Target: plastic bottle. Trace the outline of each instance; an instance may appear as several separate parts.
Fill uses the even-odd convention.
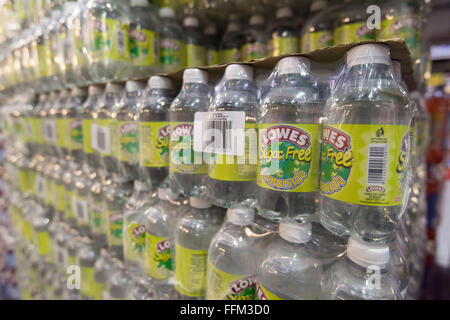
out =
[[[208,167],[204,160],[201,152],[193,152],[194,116],[196,112],[207,111],[209,106],[210,98],[210,88],[208,84],[208,73],[199,69],[185,69],[183,76],[183,83],[181,91],[171,105],[169,114],[170,124],[170,146],[169,171],[170,185],[173,192],[189,196],[202,195],[205,191],[205,179],[208,171]]]
[[[267,56],[267,50],[268,36],[266,33],[264,16],[261,14],[255,14],[250,17],[248,29],[244,34],[245,42],[242,48],[242,60],[245,61],[250,61],[250,60],[263,58]]]
[[[241,26],[238,17],[235,15],[231,15],[224,35],[220,44],[220,63],[223,64],[242,61],[242,54],[241,49],[244,42],[244,38],[241,32]]]
[[[399,282],[395,274],[392,270],[390,262],[390,251],[389,246],[384,244],[364,241],[357,236],[353,236],[349,238],[346,256],[333,265],[326,273],[323,280],[323,289],[325,298],[335,300],[385,300],[401,299],[399,288]]]
[[[255,288],[256,283],[255,278],[256,271],[255,262],[252,256],[254,249],[254,245],[257,238],[250,236],[249,230],[254,218],[255,210],[239,204],[237,204],[228,209],[226,219],[220,230],[214,237],[211,242],[208,252],[208,262],[206,282],[206,299],[211,300],[254,300],[256,291]]]
[[[276,18],[275,25],[271,31],[271,39],[268,51],[269,55],[276,56],[286,54],[290,54],[299,53],[300,49],[299,44],[298,32],[295,28],[292,20],[294,15],[292,8],[288,7],[280,7],[276,12]]]
[[[320,299],[322,295],[320,282],[321,280],[323,269],[321,261],[315,253],[311,241],[311,224],[308,222],[299,223],[291,219],[286,219],[281,222],[279,226],[279,235],[268,247],[265,252],[257,272],[257,285],[256,292],[258,300],[273,300],[294,299],[303,300]]]
[[[382,240],[389,240],[393,238],[398,221],[404,210],[403,200],[408,177],[407,163],[409,150],[409,128],[411,121],[411,109],[404,91],[400,88],[393,76],[388,48],[378,44],[368,44],[355,47],[347,53],[345,70],[337,81],[332,95],[325,106],[322,137],[320,185],[321,189],[320,205],[322,225],[338,235],[349,234],[354,230],[365,239]]]
[[[200,26],[199,21],[196,17],[192,16],[188,16],[184,18],[183,24],[184,38],[186,54],[186,67],[200,67],[206,65],[206,52],[204,42],[204,38],[200,30]]]
[[[95,264],[99,257],[100,252],[96,248],[92,242],[87,242],[81,249],[79,253],[79,258],[81,278],[81,286],[80,288],[83,299],[96,300],[101,300],[102,296],[102,286],[97,283],[94,276],[94,268]]]
[[[111,181],[107,174],[101,171],[97,175],[91,185],[89,199],[88,198],[89,220],[90,228],[92,233],[92,237],[94,241],[98,247],[103,248],[107,246],[108,223],[107,218],[108,220],[105,198],[105,192],[108,188]]]
[[[170,133],[169,110],[171,104],[176,94],[171,79],[158,76],[152,76],[148,81],[148,85],[146,90],[138,117],[139,125],[139,149],[140,147],[139,158],[140,180],[142,183],[149,182],[155,188],[159,186],[166,178],[168,174]]]
[[[175,288],[183,299],[203,299],[205,294],[208,250],[212,237],[217,233],[223,220],[223,210],[213,206],[210,202],[198,197],[190,197],[190,207],[183,217],[178,221],[175,232],[175,271],[174,276],[175,284]]]
[[[137,275],[133,274],[133,281],[134,285],[128,287],[126,294],[126,300],[154,300],[158,299],[158,295],[152,289],[152,285],[149,278],[145,276]]]
[[[206,65],[209,66],[221,63],[220,62],[220,54],[219,47],[220,43],[217,32],[217,27],[213,24],[211,24],[206,26],[204,30],[204,39],[206,54],[205,52],[206,60]]]
[[[112,300],[122,300],[126,299],[126,295],[128,288],[134,286],[134,282],[131,275],[123,265],[118,265],[117,267],[111,275],[110,279],[108,283],[109,298]]]
[[[274,84],[262,102],[259,120],[259,162],[257,183],[258,187],[257,199],[260,208],[259,213],[270,219],[279,220],[288,215],[293,218],[310,216],[318,212],[317,206],[319,191],[320,130],[319,119],[322,114],[322,105],[317,99],[318,89],[313,86],[310,73],[310,60],[302,57],[285,57],[277,64]],[[278,156],[273,155],[280,151],[285,155],[281,161]]]
[[[209,109],[209,115],[208,122],[212,122],[222,135],[237,134],[239,139],[243,140],[240,151],[238,150],[239,146],[230,146],[231,153],[225,149],[229,141],[222,141],[223,146],[215,146],[215,154],[212,158],[208,174],[207,187],[208,196],[214,204],[226,208],[237,202],[251,201],[254,197],[257,160],[257,142],[256,121],[259,111],[257,100],[256,88],[253,79],[253,70],[251,66],[233,64],[226,67],[224,78],[216,91],[213,101]],[[230,130],[220,127],[221,123],[214,123],[222,120],[214,120],[215,117],[223,117],[224,114],[231,125]],[[240,130],[233,130],[244,124]],[[233,120],[238,127],[233,127]],[[230,162],[230,156],[226,152],[231,155],[232,164]]]
[[[130,25],[129,34],[131,66],[128,74],[130,78],[142,78],[159,71],[159,22],[154,7],[150,5],[149,1],[145,0],[132,0],[130,3]]]
[[[101,292],[100,300],[106,300],[110,293],[106,293],[108,285],[108,282],[110,278],[115,266],[115,262],[111,256],[110,256],[106,250],[101,250],[99,258],[95,261],[94,268],[94,278],[96,285],[97,290]],[[94,298],[98,299],[98,296]]]
[[[72,182],[75,186],[74,191],[70,200],[71,201],[72,209],[77,221],[77,228],[82,235],[87,236],[92,236],[92,231],[90,227],[89,207],[89,197],[91,185],[91,182],[88,176],[87,167],[83,169],[75,170],[74,173]]]
[[[164,72],[173,72],[186,66],[186,57],[185,45],[183,41],[183,31],[181,27],[177,22],[175,18],[175,13],[173,9],[169,7],[164,7],[159,10],[160,24],[160,59],[161,67]]]
[[[314,0],[311,5],[309,15],[310,19],[305,24],[302,31],[301,46],[301,52],[307,52],[331,46],[334,44],[333,31],[333,22],[330,16],[333,12],[331,8],[325,11],[324,10],[327,6],[327,1],[323,0]]]
[[[82,107],[86,99],[88,93],[86,88],[73,88],[71,91],[70,97],[67,102],[68,103],[66,113],[62,114],[65,120],[61,122],[67,127],[60,129],[65,131],[67,148],[70,156],[74,162],[80,165],[84,162],[83,146],[84,140],[82,124]]]

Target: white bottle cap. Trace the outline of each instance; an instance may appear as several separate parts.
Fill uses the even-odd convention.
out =
[[[169,78],[160,76],[151,76],[148,81],[148,85],[150,89],[172,89],[173,87],[171,80]]]
[[[311,235],[311,223],[307,222],[301,223],[288,219],[287,219],[280,222],[279,229],[279,233],[282,238],[289,242],[301,244],[306,243],[310,241]]]
[[[225,79],[228,80],[238,79],[249,80],[253,80],[253,69],[251,66],[239,64],[232,64],[228,66],[227,67],[225,71]]]
[[[105,91],[108,92],[115,92],[115,93],[119,92],[124,89],[122,88],[124,87],[123,84],[110,82],[106,84]]]
[[[194,68],[189,68],[184,71],[183,78],[183,82],[186,83],[201,83],[206,84],[208,80],[208,74],[207,72],[200,69]]]
[[[190,197],[190,205],[195,208],[202,209],[210,208],[213,205],[209,201],[203,198],[195,197]]]
[[[141,91],[145,89],[146,83],[142,81],[129,80],[128,82],[127,80],[125,87],[127,92],[130,92]]]
[[[310,61],[308,58],[302,57],[285,57],[278,62],[277,66],[279,75],[289,74],[293,74],[292,73],[305,75],[309,73],[310,67]]]
[[[255,15],[252,15],[249,21],[249,25],[253,25],[264,24],[264,16],[259,14]]]
[[[255,213],[253,208],[246,207],[241,205],[234,205],[227,210],[227,217],[229,221],[233,224],[240,226],[243,226],[248,225],[252,223],[254,219]]]
[[[162,7],[159,11],[159,16],[162,18],[174,18],[175,16],[175,12],[172,8],[168,7]]]
[[[147,0],[130,0],[130,6],[133,7],[139,6],[142,7],[149,7],[150,5],[149,6],[149,1]]]
[[[183,26],[186,27],[197,27],[199,26],[199,22],[197,18],[192,16],[186,16],[183,22]]]
[[[347,248],[347,254],[348,258],[357,264],[363,267],[368,267],[374,265],[378,266],[382,266],[386,265],[389,261],[389,246],[385,244],[372,242],[367,242],[363,240],[357,236],[351,236],[348,241]]]
[[[276,18],[279,19],[284,18],[288,18],[293,16],[293,12],[291,8],[289,7],[281,7],[283,8],[279,8],[276,12]]]
[[[312,12],[321,10],[326,7],[327,3],[326,4],[326,0],[316,0],[312,2],[310,9],[311,13]]]
[[[90,85],[88,88],[88,94],[91,95],[97,95],[102,94],[103,90],[104,90],[104,86],[100,85]]]
[[[217,29],[215,25],[211,24],[209,25],[205,28],[204,33],[206,35],[217,35]]]
[[[396,60],[392,60],[392,65],[395,79],[400,82],[401,82],[402,77],[401,76],[401,64],[400,62]]]
[[[363,44],[354,47],[348,51],[346,60],[349,67],[357,65],[379,63],[389,65],[390,61],[389,48],[382,44]]]

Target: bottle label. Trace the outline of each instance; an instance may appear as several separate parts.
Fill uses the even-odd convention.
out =
[[[167,167],[169,163],[169,152],[170,130],[170,122],[139,122],[139,131],[140,165],[144,167]]]
[[[60,212],[65,210],[64,191],[64,186],[61,184],[56,184],[54,196],[56,197],[54,199],[55,209]]]
[[[42,231],[44,232],[37,232],[37,240],[38,250],[38,254],[41,255],[51,256],[52,252],[51,239],[48,232],[46,231]]]
[[[299,53],[299,39],[296,37],[284,37],[274,36],[272,40],[271,41],[271,46],[273,54],[273,56],[275,56],[287,54],[292,54]]]
[[[83,119],[82,122],[83,143],[83,147],[84,153],[89,154],[93,154],[94,150],[92,146],[92,127],[94,123],[92,119]]]
[[[74,219],[75,217],[74,210],[73,212],[72,205],[72,200],[74,195],[74,191],[72,190],[66,190],[65,194],[65,205],[66,209],[65,212],[67,216],[68,219]]]
[[[91,129],[91,141],[92,149],[97,150],[102,157],[113,155],[111,156],[117,155],[117,149],[114,142],[117,141],[116,136],[116,127],[117,121],[113,119],[97,119],[95,123],[92,124]]]
[[[48,61],[49,49],[49,45],[48,43],[43,36],[42,36],[38,38],[37,46],[38,64],[38,77],[41,78],[47,77],[49,74]]]
[[[176,290],[183,295],[191,297],[203,297],[205,294],[206,274],[207,268],[207,260],[208,250],[194,250],[186,248],[176,243],[175,256],[175,272],[174,277],[176,282],[175,287]]]
[[[386,39],[399,38],[404,39],[413,58],[417,58],[421,56],[421,42],[422,36],[421,32],[422,26],[421,18],[416,15],[404,15],[399,17],[395,17],[392,19],[386,19],[381,22],[381,29],[376,29],[376,39]]]
[[[173,269],[173,259],[174,243],[174,239],[167,238],[155,236],[146,231],[145,244],[146,249],[144,254],[145,260],[145,266],[146,272],[151,278],[158,279],[168,279],[172,273]]]
[[[186,66],[189,67],[200,67],[205,65],[206,54],[205,47],[198,45],[190,44],[186,44]]]
[[[183,68],[185,65],[184,54],[185,56],[185,46],[183,42],[179,40],[167,38],[161,38],[160,43],[160,61],[162,65],[169,66],[175,70]]]
[[[334,42],[333,33],[329,31],[317,31],[319,32],[315,32],[307,33],[303,36],[301,41],[302,47],[302,52],[308,52],[327,47],[333,46]]]
[[[244,148],[244,152],[242,156],[229,155],[216,153],[211,155],[212,164],[209,167],[209,177],[216,180],[227,181],[252,181],[256,180],[257,162],[257,138],[252,139],[252,133],[256,133],[257,124],[247,123],[245,125]]]
[[[259,137],[259,158],[257,183],[260,187],[272,190],[287,192],[311,192],[319,190],[319,186],[318,173],[319,169],[320,135],[320,126],[317,124],[289,124],[285,125],[269,124],[260,124]]]
[[[116,121],[115,129],[118,131],[114,135],[118,137],[120,147],[116,148],[117,154],[114,156],[120,161],[132,163],[137,161],[139,150],[139,123],[134,121]]]
[[[251,60],[263,58],[267,56],[266,51],[266,45],[263,43],[257,42],[255,43],[249,43],[244,45],[242,49],[243,62],[244,61],[249,61]]]
[[[103,285],[96,282],[94,276],[94,267],[80,267],[81,277],[81,285],[80,290],[83,296],[88,299],[101,300],[102,298]]]
[[[93,58],[123,61],[128,61],[130,57],[128,33],[129,26],[121,21],[119,20],[106,18],[104,19],[95,17],[91,20],[93,33],[93,43],[91,47]]]
[[[57,146],[60,148],[69,148],[69,141],[70,143],[69,136],[69,130],[68,130],[70,119],[59,119],[59,118],[55,120],[56,124],[56,126]]]
[[[108,230],[108,226],[105,206],[104,206],[103,202],[96,201],[92,201],[91,203],[90,210],[90,215],[92,232],[97,235],[107,235]]]
[[[366,22],[365,21],[361,22],[358,22],[344,25],[337,28],[334,33],[334,44],[337,45],[348,43],[361,42],[359,41],[373,40],[375,39],[374,30],[370,30],[367,26]]]
[[[322,195],[337,200],[361,205],[378,206],[394,206],[403,204],[403,192],[406,180],[405,167],[408,159],[410,142],[409,126],[403,125],[373,125],[351,124],[332,124],[323,126],[322,135],[321,162],[320,187]]]
[[[203,156],[201,152],[195,152],[193,148],[193,142],[194,126],[193,122],[170,122],[170,159],[169,168],[170,172],[174,172],[188,174],[206,174],[208,171],[208,166],[203,160]]]
[[[81,24],[80,20],[76,20],[74,26],[73,32],[74,36],[74,41],[75,51],[76,63],[78,67],[84,66],[88,63],[84,48],[85,46],[85,40],[88,38],[81,28]],[[84,28],[84,32],[86,32],[88,28]]]
[[[88,204],[88,202],[86,196],[84,196],[77,194],[77,195],[73,197],[73,210],[77,218],[77,223],[81,226],[85,226],[89,225]]]
[[[256,289],[256,296],[257,300],[285,300],[277,296],[268,290],[259,282],[257,282]]]
[[[144,225],[136,223],[127,223],[125,237],[124,241],[125,245],[125,258],[131,261],[137,262],[141,261],[144,253],[146,249],[145,246],[145,238],[146,228]]]
[[[129,35],[130,47],[130,55],[134,66],[153,66],[160,62],[159,61],[158,34],[153,30],[133,28],[134,29],[130,29]]]
[[[69,136],[68,140],[69,138],[68,148],[73,151],[75,150],[79,150],[83,149],[83,132],[82,121],[81,121],[77,119],[68,119]]]
[[[213,65],[221,63],[220,62],[220,52],[219,50],[215,50],[210,49],[206,50],[206,65],[209,66]]]
[[[206,299],[209,300],[254,300],[256,292],[256,281],[253,275],[242,275],[230,274],[222,271],[215,267],[212,262],[208,258],[207,283],[207,287],[208,287]]]
[[[49,206],[51,206],[53,205],[54,195],[53,197],[55,190],[55,185],[54,181],[50,179],[46,179],[45,186],[45,190],[44,203]]]
[[[241,61],[242,57],[241,49],[239,48],[236,48],[232,49],[220,50],[220,59],[222,64],[224,64],[232,62],[237,62]]]
[[[120,246],[122,245],[123,237],[123,216],[122,211],[117,211],[107,210],[108,222],[108,244],[111,246]]]

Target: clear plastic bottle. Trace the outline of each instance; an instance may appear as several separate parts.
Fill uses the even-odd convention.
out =
[[[86,88],[72,88],[70,97],[68,101],[66,113],[62,114],[65,118],[66,122],[62,122],[68,126],[65,129],[68,136],[66,142],[70,157],[73,161],[81,166],[84,160],[83,147],[84,139],[82,124],[82,108],[85,101],[88,93]]]
[[[205,27],[204,32],[204,39],[206,54],[205,52],[206,60],[206,66],[214,65],[220,63],[220,56],[219,45],[220,43],[217,32],[217,28],[214,24],[210,24]]]
[[[315,251],[315,247],[311,241],[311,223],[307,222],[300,223],[288,218],[279,223],[279,235],[268,247],[265,252],[257,272],[257,298],[260,300],[281,300],[286,299],[309,300],[321,299],[322,295],[321,288],[321,278],[323,274],[323,268],[322,263]]]
[[[110,279],[108,283],[109,295],[110,300],[122,300],[126,299],[126,293],[129,288],[135,285],[133,279],[131,275],[123,265],[118,265],[117,267],[111,275]]]
[[[205,294],[208,250],[211,240],[219,229],[224,217],[224,210],[217,207],[213,207],[211,203],[204,199],[196,197],[190,197],[190,207],[183,217],[178,221],[175,232],[175,274],[174,272],[175,288],[183,299],[203,299]]]
[[[114,271],[115,263],[114,259],[108,254],[107,250],[101,250],[99,258],[95,261],[94,268],[94,279],[96,284],[97,292],[101,292],[100,297],[96,296],[95,299],[106,300],[110,293],[105,293],[108,287],[108,283],[113,272]]]
[[[333,30],[333,20],[329,17],[333,12],[331,8],[325,9],[327,6],[327,0],[316,0],[312,2],[310,9],[309,18],[306,22],[302,30],[301,47],[301,52],[308,52],[334,45]]]
[[[186,56],[185,45],[183,41],[184,34],[181,26],[180,26],[175,18],[175,11],[169,7],[164,7],[159,10],[160,24],[160,59],[161,67],[164,72],[173,72],[186,66]]]
[[[285,6],[287,7],[280,7],[276,12],[276,20],[273,27],[271,31],[271,38],[268,51],[269,55],[276,56],[286,54],[290,54],[299,53],[300,49],[299,43],[298,32],[295,28],[293,21],[294,14],[291,7]]]
[[[321,222],[329,230],[339,235],[351,234],[353,229],[365,239],[382,240],[388,241],[393,238],[398,221],[404,211],[405,187],[408,179],[406,166],[409,150],[409,128],[411,121],[411,109],[406,95],[394,78],[388,48],[379,44],[368,44],[354,47],[347,53],[345,69],[337,80],[332,96],[328,99],[324,113],[322,137],[320,187]]]
[[[128,75],[131,78],[142,78],[155,73],[159,72],[159,22],[154,7],[150,5],[149,1],[145,0],[132,0],[130,3],[130,27],[129,32],[130,50],[131,66]]]
[[[90,188],[90,192],[88,200],[89,218],[89,222],[93,240],[99,248],[103,248],[107,246],[108,223],[107,220],[108,219],[106,206],[105,199],[105,192],[111,182],[110,177],[103,171],[99,171],[92,183]]]
[[[238,16],[234,15],[231,15],[224,35],[220,44],[220,63],[223,64],[233,62],[237,62],[242,61],[242,56],[241,49],[245,41],[243,36],[241,32],[241,27]]]
[[[310,72],[310,60],[302,57],[287,57],[280,60],[277,65],[272,87],[268,92],[262,102],[258,124],[260,144],[258,174],[257,182],[258,188],[257,194],[259,213],[270,219],[279,220],[286,216],[294,218],[311,216],[318,212],[317,204],[319,193],[319,182],[318,178],[320,154],[320,130],[319,119],[323,112],[321,102],[317,98],[318,90],[312,83]],[[285,154],[284,158],[280,161],[278,156],[274,156],[278,152]]]
[[[141,183],[150,182],[154,188],[158,187],[168,175],[169,157],[170,127],[169,116],[169,108],[176,95],[173,84],[169,78],[154,76],[148,80],[148,86],[143,98],[142,107],[139,112],[138,118],[139,124],[139,170]]]
[[[92,183],[89,177],[89,173],[86,166],[82,169],[75,171],[73,176],[74,192],[70,200],[72,205],[72,210],[76,218],[77,222],[77,227],[80,233],[85,236],[92,236],[92,232],[90,224],[89,209],[89,200],[90,190]]]
[[[393,272],[390,261],[390,250],[388,245],[374,242],[367,242],[356,236],[349,237],[349,239],[345,258],[340,260],[328,269],[323,279],[323,290],[325,299],[338,300],[393,300],[401,299],[399,288],[399,282],[395,273]]]
[[[94,277],[94,269],[96,262],[100,256],[100,252],[96,247],[91,241],[87,241],[84,245],[80,250],[78,259],[80,268],[81,278],[81,285],[80,289],[83,299],[94,300],[101,300],[103,287],[97,283]]]
[[[193,68],[184,70],[182,89],[171,105],[169,114],[170,124],[170,144],[169,171],[170,185],[174,193],[178,193],[187,196],[197,196],[205,193],[205,179],[208,171],[208,167],[204,160],[201,152],[193,152],[194,116],[196,112],[208,110],[210,99],[210,93],[211,89],[208,83],[208,73],[202,70]]]
[[[145,276],[133,274],[133,281],[134,285],[128,287],[126,294],[126,300],[157,300],[158,298],[156,292],[152,289],[152,285],[150,279],[144,275]]]
[[[250,17],[248,28],[244,34],[245,40],[242,49],[242,60],[245,61],[250,61],[250,60],[263,58],[267,56],[267,45],[269,37],[266,32],[265,20],[263,14],[255,14]]]
[[[215,92],[213,101],[209,109],[210,114],[208,121],[211,121],[211,115],[227,115],[227,121],[245,122],[245,127],[241,128],[242,132],[235,130],[237,134],[245,135],[237,138],[244,140],[242,153],[238,156],[234,152],[231,157],[233,163],[230,163],[230,156],[216,151],[209,169],[207,183],[207,190],[208,196],[215,205],[227,208],[237,202],[251,201],[255,196],[255,189],[257,158],[257,139],[256,122],[259,112],[256,89],[253,79],[253,67],[245,65],[231,64],[225,70],[224,79]],[[223,134],[228,134],[235,129],[230,128],[230,130],[224,129]],[[224,148],[228,141],[223,141],[224,146],[217,146]],[[237,145],[233,152],[239,151]]]
[[[206,65],[206,53],[204,43],[204,38],[200,30],[200,25],[199,21],[196,17],[192,16],[188,16],[184,18],[183,23],[184,39],[186,54],[186,67],[200,67]]]
[[[206,281],[206,299],[211,300],[254,300],[256,291],[255,288],[256,281],[255,280],[256,269],[254,257],[252,255],[257,238],[251,236],[251,225],[253,222],[255,214],[255,210],[237,203],[228,209],[226,218],[224,223],[219,231],[212,240],[208,252],[208,261]]]

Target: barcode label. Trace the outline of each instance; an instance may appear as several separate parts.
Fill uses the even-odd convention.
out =
[[[60,246],[57,246],[55,252],[56,257],[55,258],[59,266],[63,268],[66,268],[68,263],[68,254],[66,250]]]
[[[77,207],[76,211],[77,213],[78,219],[83,222],[89,222],[88,212],[87,207],[87,202],[83,200],[77,199],[76,207]]]
[[[56,122],[53,120],[45,120],[43,126],[43,136],[46,142],[52,143],[56,143],[57,139],[56,134]]]
[[[118,33],[118,50],[122,55],[125,51],[125,35],[123,31],[124,30],[119,30]]]
[[[228,112],[195,112],[194,129],[194,151],[199,152],[213,153],[220,154],[240,156],[244,155],[245,141],[245,112],[237,111],[232,111]]]
[[[111,151],[110,148],[110,131],[108,127],[105,127],[94,124],[93,126],[92,124],[92,131],[91,133],[92,141],[91,141],[93,149],[98,151],[103,154],[109,155]]]
[[[36,179],[36,189],[38,198],[43,199],[45,198],[46,180],[43,177],[39,176]]]
[[[367,184],[374,185],[384,185],[386,181],[386,172],[387,158],[388,144],[370,144],[369,147],[368,161],[368,165]]]

